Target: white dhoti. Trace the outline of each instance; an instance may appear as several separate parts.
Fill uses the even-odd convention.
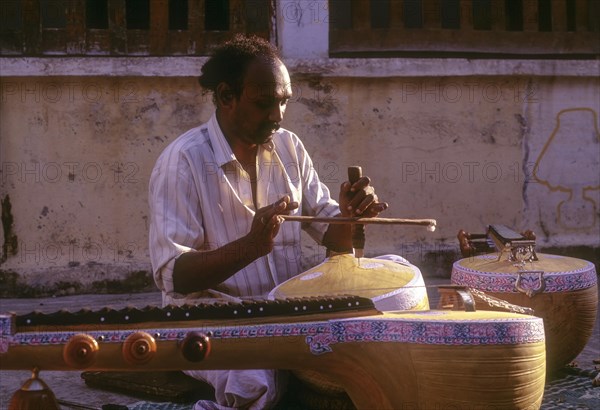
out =
[[[285,392],[287,385],[288,375],[286,371],[266,369],[256,370],[222,370],[200,371],[185,371],[184,373],[197,379],[203,380],[214,387],[216,403],[211,401],[201,400],[195,404],[194,410],[214,410],[237,409],[262,410],[271,408],[277,404]]]

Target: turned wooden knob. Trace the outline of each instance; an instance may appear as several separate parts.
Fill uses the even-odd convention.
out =
[[[73,336],[63,348],[63,359],[68,366],[78,369],[82,369],[88,367],[94,363],[99,350],[99,346],[96,340],[91,336],[84,334],[78,334]]]
[[[210,352],[210,341],[208,337],[204,334],[196,331],[193,331],[188,333],[184,339],[181,344],[181,352],[185,359],[191,362],[199,362],[203,360]]]
[[[127,337],[122,348],[122,352],[124,360],[129,363],[135,365],[145,364],[153,358],[157,350],[156,340],[149,334],[145,332],[135,332]]]

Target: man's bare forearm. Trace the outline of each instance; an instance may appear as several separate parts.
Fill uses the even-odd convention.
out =
[[[274,244],[274,239],[279,231],[279,226],[283,221],[279,218],[278,214],[287,214],[298,207],[298,202],[290,202],[290,197],[286,195],[277,201],[258,210],[253,219],[251,228],[248,234],[215,250],[207,251],[193,251],[185,253],[176,260],[173,274],[174,290],[179,293],[185,294],[215,287],[252,262],[262,256],[266,255],[272,251]]]
[[[192,251],[184,253],[176,260],[173,273],[174,289],[177,293],[186,294],[215,287],[252,262],[265,254],[265,249],[261,247],[246,236],[214,250],[206,251]],[[325,234],[322,242],[328,250],[338,253],[352,252],[351,231],[350,225],[331,224]]]
[[[240,270],[264,254],[257,245],[250,242],[246,236],[214,250],[206,251],[192,251],[184,253],[176,260],[173,275],[174,289],[177,293],[185,294],[212,288],[223,282]]]

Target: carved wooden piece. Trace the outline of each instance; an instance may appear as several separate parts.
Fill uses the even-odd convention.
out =
[[[419,311],[378,313],[370,316],[338,318],[338,314],[306,315],[299,321],[291,317],[280,317],[276,323],[262,323],[260,319],[249,319],[237,321],[208,320],[172,323],[137,323],[134,330],[129,326],[80,326],[75,333],[70,326],[57,326],[52,330],[38,331],[34,328],[2,328],[0,366],[4,369],[28,369],[38,366],[43,370],[78,370],[67,365],[63,359],[63,349],[70,339],[81,332],[98,341],[99,349],[95,360],[87,370],[122,371],[145,371],[187,369],[233,369],[278,368],[296,370],[314,370],[339,382],[358,409],[397,409],[409,403],[417,408],[447,408],[458,405],[473,408],[488,406],[523,409],[540,408],[545,378],[545,359],[543,325],[541,319],[512,313],[494,312]],[[156,339],[156,353],[149,361],[133,366],[123,358],[123,345],[128,338],[141,330]],[[200,361],[189,361],[182,353],[182,341],[192,332],[200,332],[210,339],[210,353]],[[488,372],[491,377],[481,377],[481,371]],[[474,366],[482,370],[473,372]]]

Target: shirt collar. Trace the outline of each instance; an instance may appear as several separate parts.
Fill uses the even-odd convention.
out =
[[[208,133],[217,164],[220,168],[225,164],[236,160],[235,156],[220,127],[217,120],[216,113],[215,111],[208,122]]]
[[[233,152],[219,125],[215,111],[208,122],[208,132],[211,143],[217,164],[220,167],[228,163],[236,160],[235,154]],[[274,150],[275,146],[273,140],[262,145],[262,148],[270,152]]]

